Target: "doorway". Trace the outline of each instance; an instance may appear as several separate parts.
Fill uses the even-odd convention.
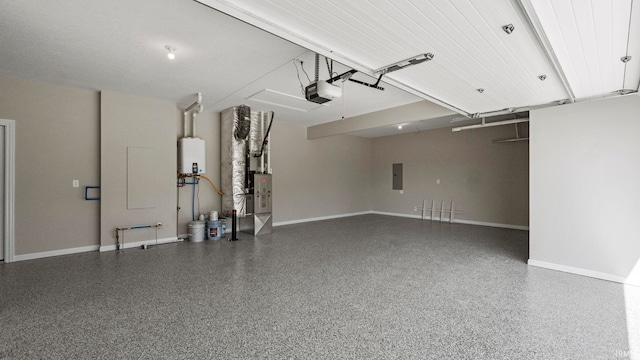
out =
[[[11,262],[14,260],[14,215],[15,202],[14,200],[15,178],[15,120],[10,120],[0,119],[0,261]]]

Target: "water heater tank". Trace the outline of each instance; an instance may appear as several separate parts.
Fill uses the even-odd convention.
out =
[[[205,174],[205,140],[198,138],[180,138],[178,144],[178,170],[180,174]]]

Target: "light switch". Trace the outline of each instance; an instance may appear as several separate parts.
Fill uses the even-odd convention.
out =
[[[440,179],[437,179],[436,182],[438,184],[440,184]]]
[[[73,180],[73,187],[75,188],[79,187],[79,180]]]

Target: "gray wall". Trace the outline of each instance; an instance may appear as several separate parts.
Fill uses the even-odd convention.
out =
[[[159,233],[160,239],[169,239],[187,232],[186,223],[191,220],[190,188],[176,189],[177,139],[182,136],[182,111],[171,102],[110,92],[97,92],[0,77],[0,117],[16,120],[17,136],[16,183],[16,247],[18,255],[99,245],[108,248],[114,246],[113,229],[117,226],[161,222],[166,225]],[[274,222],[279,223],[365,212],[372,210],[414,215],[413,207],[421,205],[422,198],[454,199],[465,213],[460,218],[507,224],[526,225],[526,183],[526,147],[521,144],[491,145],[491,139],[513,136],[513,129],[499,128],[452,134],[447,130],[395,136],[371,140],[348,135],[331,136],[307,141],[307,128],[276,121],[272,130],[272,167],[274,171]],[[127,209],[127,145],[156,148],[156,163],[148,178],[149,185],[157,195],[154,209]],[[198,117],[198,135],[207,141],[207,175],[219,187],[219,113],[205,112]],[[203,214],[220,208],[220,198],[207,182],[200,184],[200,209]],[[390,169],[393,162],[405,163],[405,195],[391,191]],[[84,201],[82,197],[84,185],[102,185],[101,202]],[[153,239],[154,231],[140,230],[127,233],[127,242]],[[81,188],[71,188],[72,179],[80,179]],[[181,210],[178,214],[175,203],[179,192]],[[441,185],[435,186],[435,177],[442,180]],[[505,174],[504,167],[509,165],[511,172]]]
[[[15,251],[16,255],[90,246],[97,246],[99,242],[99,202],[83,200],[83,187],[87,185],[98,185],[100,164],[99,151],[99,94],[94,91],[45,84],[0,76],[0,118],[16,120],[16,146]],[[72,188],[72,179],[80,180],[80,188]]]
[[[578,103],[531,111],[531,209],[530,264],[543,266],[622,282],[626,281],[640,285],[640,245],[637,224],[640,214],[638,204],[640,200],[640,142],[637,137],[640,132],[640,96],[634,95],[623,97]]]
[[[313,140],[307,140],[307,131],[304,127],[275,122],[272,129],[272,140],[274,203],[274,222],[284,222],[303,219],[370,211],[371,140],[348,135],[340,135]]]
[[[307,138],[313,139],[374,128],[407,122],[420,121],[426,119],[433,119],[444,116],[457,114],[450,110],[425,100],[392,108],[351,117],[347,119],[334,121],[326,123],[308,127],[307,132]]]
[[[100,246],[107,247],[115,245],[114,230],[118,226],[145,225],[161,222],[165,225],[158,232],[158,239],[170,239],[176,236],[176,166],[177,153],[175,125],[180,113],[175,103],[154,99],[102,91],[101,96],[101,202],[101,235]],[[154,148],[155,156],[148,170],[147,184],[154,195],[155,204],[152,208],[136,209],[127,209],[127,150],[128,146]],[[155,239],[155,229],[127,231],[126,242]]]
[[[372,168],[372,209],[376,211],[412,215],[422,215],[413,208],[422,206],[423,199],[428,199],[428,207],[432,200],[455,201],[456,207],[464,212],[455,219],[507,225],[528,226],[528,146],[527,141],[493,145],[492,140],[516,137],[514,126],[503,126],[452,133],[450,129],[443,129],[377,138],[373,139]],[[392,163],[403,163],[404,194],[392,189]],[[435,183],[440,179],[440,184]]]

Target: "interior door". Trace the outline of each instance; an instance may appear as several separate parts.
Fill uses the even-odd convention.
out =
[[[5,226],[4,221],[5,217],[4,210],[5,188],[4,180],[5,176],[5,146],[4,142],[5,136],[5,126],[0,126],[0,260],[4,260],[5,238],[4,240]]]

